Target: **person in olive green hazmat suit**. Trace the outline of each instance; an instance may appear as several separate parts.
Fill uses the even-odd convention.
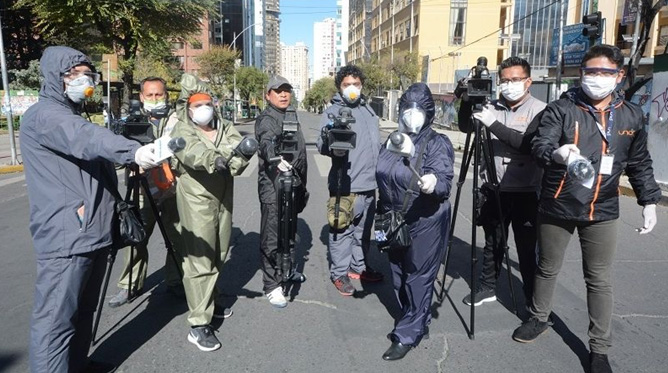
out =
[[[193,75],[184,74],[180,83],[182,88],[176,107],[179,120],[171,134],[172,138],[183,137],[187,143],[184,149],[175,153],[176,162],[174,166],[177,176],[177,206],[179,213],[184,255],[184,276],[183,280],[189,311],[187,320],[191,328],[187,339],[203,351],[212,351],[220,348],[220,343],[214,334],[210,324],[216,305],[217,292],[216,281],[227,254],[232,227],[233,197],[233,177],[242,173],[248,164],[247,160],[234,154],[233,150],[242,139],[232,122],[221,118],[219,111],[214,110],[211,90]],[[228,160],[226,170],[216,170],[216,159],[221,158]]]

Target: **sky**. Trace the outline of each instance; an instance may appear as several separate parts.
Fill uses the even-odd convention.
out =
[[[298,42],[303,42],[309,47],[309,71],[312,72],[313,60],[313,23],[331,17],[336,19],[336,0],[280,0],[281,22],[280,27],[281,41],[287,45],[294,45]]]

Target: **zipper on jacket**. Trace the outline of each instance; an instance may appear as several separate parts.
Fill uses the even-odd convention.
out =
[[[565,183],[565,181],[568,172],[566,171],[563,176],[558,188],[556,192],[555,191],[554,199],[558,198],[560,194]],[[579,140],[579,125],[578,121],[575,121],[575,122],[574,145],[578,146]]]
[[[589,219],[591,222],[594,218],[595,204],[599,195],[601,182],[602,182],[602,175],[599,171],[597,178],[596,187],[594,193],[593,199],[590,205]],[[603,128],[603,133],[605,133],[607,125],[606,119],[605,110],[599,111],[601,115],[601,124]],[[602,138],[601,142],[602,144],[601,153],[603,157],[607,152],[607,144],[605,138]]]

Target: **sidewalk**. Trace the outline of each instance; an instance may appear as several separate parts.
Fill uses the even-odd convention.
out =
[[[439,133],[446,135],[451,141],[455,151],[463,152],[467,134],[459,131],[450,130],[437,126],[433,126],[434,130]],[[631,197],[635,197],[635,194],[630,184],[626,175],[622,175],[620,179],[620,194]],[[388,133],[397,129],[397,123],[385,120],[380,120],[380,129]],[[668,206],[668,191],[662,188],[662,197],[658,205]]]

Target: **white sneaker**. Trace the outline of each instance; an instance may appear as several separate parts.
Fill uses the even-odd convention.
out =
[[[282,308],[286,307],[288,303],[286,299],[283,294],[283,290],[281,286],[280,286],[275,289],[266,295],[269,301],[273,306],[278,308]]]

